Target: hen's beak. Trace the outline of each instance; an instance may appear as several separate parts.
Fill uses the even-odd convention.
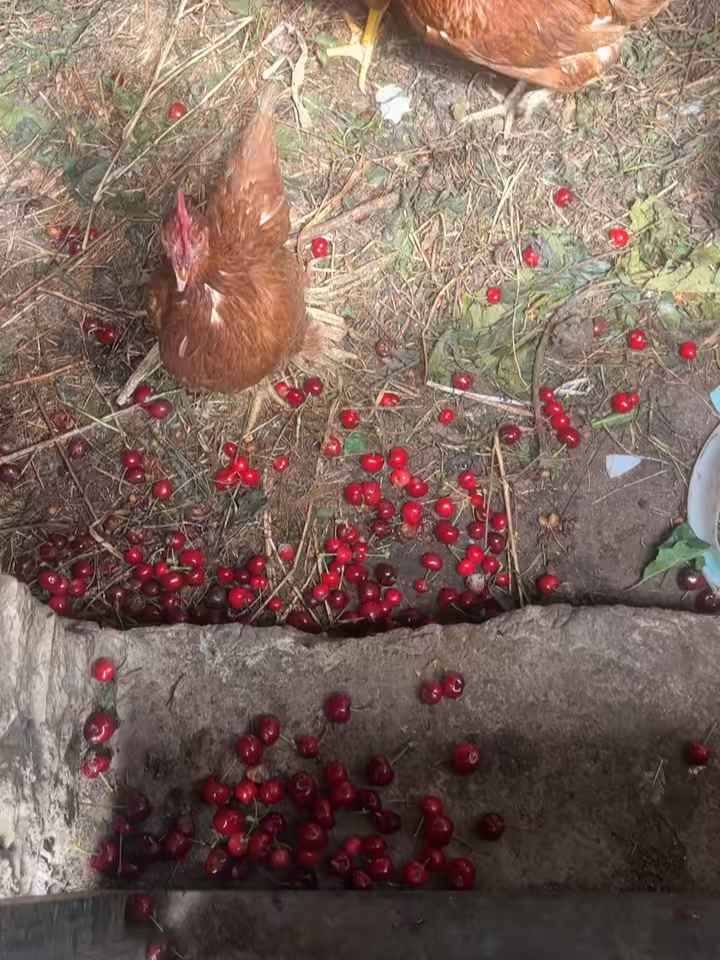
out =
[[[183,292],[187,284],[189,275],[189,269],[184,266],[177,266],[175,269],[177,288],[178,292]]]

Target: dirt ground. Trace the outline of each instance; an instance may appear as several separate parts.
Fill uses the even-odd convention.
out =
[[[206,582],[182,591],[182,607],[199,621],[233,618],[213,571],[261,552],[268,557],[268,581],[286,603],[279,619],[299,605],[329,562],[322,545],[340,520],[355,524],[370,543],[368,564],[388,558],[396,568],[403,604],[436,615],[439,586],[464,587],[448,548],[435,541],[432,504],[440,493],[452,495],[459,508],[459,558],[472,508],[456,477],[470,468],[496,513],[511,502],[516,562],[500,553],[513,587],[444,614],[475,619],[535,595],[534,578],[549,569],[563,581],[556,597],[575,602],[686,604],[671,574],[638,586],[643,568],[683,511],[695,455],[719,420],[708,394],[720,381],[717,335],[720,304],[717,189],[720,182],[720,12],[716,5],[675,0],[666,12],[628,37],[621,64],[575,96],[548,95],[504,137],[502,118],[462,122],[510,90],[511,82],[421,45],[396,15],[385,20],[367,95],[358,92],[352,61],[319,62],[324,46],[346,39],[339,5],[288,2],[248,8],[242,0],[208,1],[172,9],[158,1],[101,3],[12,3],[1,31],[0,144],[4,180],[0,192],[0,461],[20,468],[0,489],[0,546],[3,569],[34,585],[44,563],[39,546],[59,534],[47,563],[67,576],[78,557],[94,563],[86,595],[70,602],[71,615],[124,625],[162,620],[157,590],[141,590],[123,557],[130,531],[141,531],[145,559],[177,561],[165,548],[166,535],[178,529],[206,556]],[[144,324],[144,284],[158,260],[157,227],[178,185],[200,199],[252,110],[256,91],[269,72],[297,94],[278,105],[278,138],[294,229],[319,233],[328,220],[329,257],[312,262],[309,304],[347,325],[343,345],[354,357],[321,374],[326,389],[297,410],[267,400],[245,450],[264,478],[259,489],[215,490],[223,443],[244,437],[249,396],[189,395],[161,370],[149,380],[155,393],[172,400],[172,415],[159,422],[137,408],[117,409],[116,394],[153,341]],[[424,520],[414,536],[394,518],[386,536],[370,536],[374,511],[343,504],[344,484],[363,478],[359,454],[406,446],[413,473],[428,481]],[[583,442],[571,450],[534,424],[531,391],[536,346],[558,308],[565,312],[546,348],[538,382],[558,389]],[[396,126],[380,117],[374,91],[392,83],[408,95],[411,109]],[[424,595],[414,591],[422,553],[437,548],[446,564]],[[131,447],[144,452],[146,483],[134,487],[124,481],[120,455]],[[54,227],[100,230],[84,252],[52,241]],[[609,480],[605,457],[630,452],[646,458],[631,474]],[[474,373],[473,393],[494,398],[494,404],[442,391],[460,369]],[[610,396],[625,389],[641,396],[632,416],[610,418]],[[514,422],[523,429],[518,444],[493,448],[496,429]],[[117,338],[104,346],[84,324],[97,317],[114,325]],[[152,482],[171,477],[175,495],[164,502],[151,495]],[[647,332],[648,349],[630,352],[626,334],[639,326]],[[331,434],[343,439],[343,456],[328,460],[320,449]],[[607,239],[615,226],[630,230],[630,247],[617,251]],[[334,218],[364,203],[372,212],[361,224]],[[350,433],[338,421],[345,407],[360,411],[360,426]],[[383,494],[399,506],[408,499],[382,472]],[[688,339],[699,343],[697,361],[681,361],[677,346]],[[563,210],[552,202],[557,187],[571,187],[576,200]],[[301,545],[293,568],[278,559],[278,545]],[[538,269],[525,267],[521,252],[531,242],[541,254]],[[338,615],[316,604],[310,614],[324,627]],[[248,613],[269,622],[264,591]],[[166,116],[174,100],[189,112],[175,125]],[[384,409],[378,399],[386,390],[399,394],[399,404]],[[502,303],[488,306],[487,288],[502,285]],[[437,422],[443,406],[457,413],[450,426]],[[292,368],[276,378],[302,382],[304,373]],[[121,604],[107,590],[119,584],[129,591]],[[274,457],[288,455],[288,470],[273,472]],[[88,447],[70,448],[79,427]],[[298,253],[310,260],[305,234]]]

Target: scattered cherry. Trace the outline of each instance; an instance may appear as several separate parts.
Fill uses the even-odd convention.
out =
[[[521,438],[521,431],[518,426],[511,424],[501,426],[500,431],[500,438],[505,445],[512,446]]]
[[[308,377],[303,384],[303,389],[306,394],[314,397],[318,397],[322,395],[324,391],[324,385],[321,379],[317,377]]]
[[[99,744],[103,744],[111,738],[117,728],[117,722],[109,715],[101,711],[90,716],[86,721],[83,730],[83,734],[86,742],[94,745]]]
[[[696,359],[697,355],[697,343],[690,341],[680,344],[678,351],[680,358],[686,361],[692,361]]]
[[[558,208],[564,208],[569,206],[574,200],[574,192],[569,188],[565,187],[561,187],[554,192],[553,201]]]
[[[641,329],[636,329],[629,332],[627,338],[627,343],[629,348],[636,351],[641,351],[647,348],[647,335],[645,331]]]
[[[360,420],[359,414],[356,410],[350,409],[345,409],[341,411],[340,417],[342,425],[347,429],[354,429],[358,424]]]
[[[471,861],[465,858],[456,858],[448,862],[447,867],[447,874],[448,882],[452,889],[460,891],[471,889],[474,885],[476,874],[475,868]]]
[[[490,812],[484,815],[481,820],[478,828],[479,834],[483,839],[491,841],[498,840],[503,834],[505,830],[505,824],[503,819],[499,814]]]
[[[493,286],[488,289],[487,294],[487,299],[489,303],[494,304],[499,303],[502,297],[502,290],[500,286]]]
[[[620,248],[625,247],[628,243],[630,238],[628,231],[622,228],[614,228],[609,231],[609,238],[611,242],[615,247]]]
[[[261,740],[256,736],[252,734],[248,734],[240,737],[236,740],[235,748],[241,762],[247,765],[255,765],[261,761],[263,753],[263,745]]]
[[[423,863],[416,861],[410,861],[403,866],[402,871],[402,877],[404,882],[411,887],[419,887],[425,884],[428,878],[428,872],[426,867]]]
[[[710,760],[713,754],[712,747],[707,743],[700,741],[693,741],[686,746],[685,754],[688,764],[695,766],[705,766]]]
[[[455,389],[465,391],[469,390],[472,386],[474,381],[473,375],[466,371],[455,373],[452,378],[452,384]]]
[[[536,580],[536,585],[539,591],[544,595],[549,595],[556,591],[561,583],[558,577],[552,574],[545,574],[540,576]]]
[[[477,769],[480,763],[480,752],[479,748],[476,744],[469,742],[459,744],[455,747],[451,756],[451,765],[455,772],[462,774],[467,774]]]
[[[323,237],[317,237],[312,240],[310,248],[313,259],[320,259],[327,256],[329,247],[327,239]]]
[[[425,823],[425,835],[428,841],[433,846],[440,847],[448,845],[452,838],[454,829],[452,820],[444,814],[435,814],[427,817]]]
[[[116,668],[112,661],[108,658],[99,658],[92,664],[91,671],[93,678],[99,682],[105,683],[113,681],[116,675]]]
[[[539,266],[540,262],[540,254],[536,248],[528,244],[522,251],[522,258],[526,265],[532,268]]]
[[[184,104],[180,102],[173,102],[168,109],[167,118],[174,121],[181,119],[186,114],[186,108]]]
[[[461,673],[455,672],[446,672],[443,678],[441,687],[443,696],[452,699],[458,699],[463,693],[465,682],[464,677]]]
[[[172,483],[169,479],[165,478],[156,482],[152,488],[154,496],[158,499],[162,500],[169,499],[173,493],[173,487]]]
[[[677,583],[681,590],[688,591],[700,590],[707,588],[707,581],[703,574],[699,571],[691,567],[685,567],[680,570],[677,576]]]

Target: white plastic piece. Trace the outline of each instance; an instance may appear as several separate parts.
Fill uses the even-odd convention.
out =
[[[606,471],[609,478],[614,479],[618,478],[629,472],[642,463],[644,458],[633,455],[624,455],[612,454],[606,456]]]
[[[718,523],[720,516],[720,427],[717,427],[706,442],[695,463],[689,486],[687,515],[689,524],[697,537],[711,544],[711,549],[705,553],[703,560],[703,574],[710,585],[715,588],[720,587],[720,543],[718,537]]]
[[[401,88],[393,85],[388,85],[378,89],[375,96],[376,102],[378,103],[382,117],[387,120],[396,125],[402,120],[403,116],[411,111],[410,99]]]

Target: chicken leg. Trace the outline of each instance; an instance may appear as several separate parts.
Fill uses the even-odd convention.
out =
[[[360,68],[358,80],[359,88],[364,93],[366,89],[366,81],[376,42],[378,37],[380,24],[389,4],[389,0],[381,0],[381,5],[377,7],[371,7],[363,31],[355,20],[347,15],[345,18],[353,37],[349,44],[327,48],[325,52],[327,57],[349,57],[356,60],[360,63]]]
[[[546,104],[551,96],[551,92],[545,89],[536,89],[526,92],[528,84],[526,80],[518,80],[512,90],[494,106],[467,115],[462,119],[464,124],[470,123],[496,116],[504,117],[503,137],[507,139],[519,114],[527,121],[536,108],[542,104]]]

